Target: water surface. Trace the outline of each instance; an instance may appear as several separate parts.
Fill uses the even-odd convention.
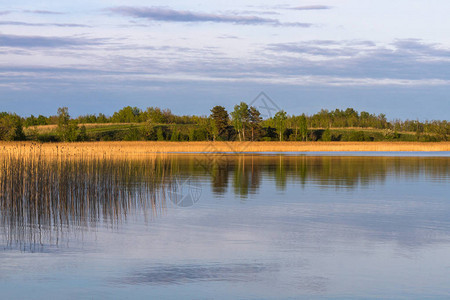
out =
[[[450,204],[449,200],[450,158],[446,156],[362,156],[268,155],[181,154],[126,159],[27,158],[17,157],[0,158],[0,285],[2,296],[8,299],[88,298],[241,299],[354,298],[447,298],[450,294]]]

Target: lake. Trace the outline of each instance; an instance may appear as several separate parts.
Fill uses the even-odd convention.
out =
[[[400,299],[449,298],[450,291],[450,154],[445,152],[436,154],[426,153],[331,154],[319,153],[282,155],[278,154],[165,154],[130,158],[22,157],[0,157],[0,279],[1,299],[91,298],[96,299],[321,299],[354,299],[369,298]]]

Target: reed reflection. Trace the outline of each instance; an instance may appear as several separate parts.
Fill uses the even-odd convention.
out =
[[[69,232],[93,229],[101,222],[103,226],[116,226],[126,220],[128,214],[138,211],[143,212],[146,219],[163,212],[166,208],[165,189],[173,184],[171,180],[177,167],[172,161],[157,157],[135,160],[121,158],[111,159],[99,158],[43,157],[38,155],[8,155],[0,158],[0,220],[7,246],[33,247],[42,244],[58,244]]]
[[[372,184],[384,184],[388,176],[405,177],[427,176],[436,180],[448,180],[450,159],[446,158],[428,157],[329,157],[266,155],[221,155],[221,159],[215,159],[213,164],[208,164],[208,169],[198,163],[199,155],[156,155],[140,157],[97,157],[59,156],[44,157],[37,153],[15,155],[11,154],[0,156],[0,219],[3,237],[8,246],[33,247],[37,245],[55,245],[70,237],[74,233],[94,229],[98,226],[117,226],[126,221],[128,215],[139,213],[147,219],[164,213],[167,207],[167,196],[177,194],[180,178],[192,178],[204,184],[210,184],[213,195],[222,196],[230,192],[239,197],[246,197],[250,194],[259,194],[262,183],[275,184],[278,189],[284,190],[293,185],[303,185],[313,184],[319,188],[335,187],[351,189]]]

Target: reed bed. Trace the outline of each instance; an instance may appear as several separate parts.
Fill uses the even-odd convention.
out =
[[[31,142],[4,142],[0,143],[0,154],[15,153],[21,153],[25,154],[38,153],[41,155],[60,156],[91,156],[107,158],[120,156],[124,155],[129,156],[139,156],[158,153],[213,153],[217,152],[234,153],[289,152],[391,152],[420,152],[425,151],[429,152],[446,151],[450,151],[450,142],[427,143],[413,142],[151,142],[124,142],[95,142],[73,143],[43,143],[43,144]]]
[[[54,157],[44,155],[40,152],[27,152],[18,151],[0,155],[0,222],[6,244],[19,246],[22,250],[29,250],[37,246],[47,244],[58,244],[70,233],[95,229],[100,222],[104,226],[116,226],[125,220],[130,213],[143,212],[146,219],[164,212],[166,208],[166,188],[173,186],[172,175],[177,169],[171,162],[156,156],[148,157],[144,160],[110,159],[98,157],[78,156],[60,154]],[[146,212],[151,212],[150,217]]]
[[[264,178],[271,178],[278,188],[284,189],[290,184],[306,184],[311,181],[319,185],[351,188],[385,180],[388,174],[399,176],[414,176],[421,174],[440,180],[449,180],[450,159],[446,157],[380,157],[300,156],[249,154],[222,154],[200,153],[175,154],[138,151],[118,151],[114,146],[125,144],[129,147],[139,143],[121,143],[105,143],[111,148],[98,148],[85,144],[92,148],[74,147],[78,144],[53,144],[11,143],[3,146],[0,156],[0,235],[9,246],[18,246],[23,250],[36,250],[36,246],[60,244],[77,234],[96,229],[100,226],[117,227],[130,216],[143,215],[146,220],[165,213],[168,199],[177,204],[178,181],[192,177],[196,180],[208,182],[214,195],[222,195],[231,189],[237,197],[258,193]]]

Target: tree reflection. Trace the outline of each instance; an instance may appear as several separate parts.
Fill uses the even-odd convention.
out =
[[[313,184],[319,187],[330,187],[354,188],[384,182],[388,176],[403,176],[407,177],[426,176],[440,180],[449,180],[449,159],[433,157],[329,157],[270,155],[224,155],[216,154],[214,158],[195,155],[157,155],[138,158],[111,158],[58,156],[54,157],[42,157],[38,154],[22,155],[9,154],[0,157],[0,224],[6,244],[10,246],[16,245],[23,249],[36,245],[57,244],[71,232],[94,229],[98,226],[117,226],[126,221],[129,214],[142,214],[146,220],[150,219],[165,212],[167,205],[167,191],[176,188],[174,180],[178,175],[182,178],[196,178],[201,181],[210,183],[212,193],[217,196],[225,195],[231,190],[235,195],[244,198],[251,194],[259,194],[262,184],[274,184],[278,189],[285,190],[292,184],[308,185]],[[208,160],[208,164],[200,164],[201,159]]]

